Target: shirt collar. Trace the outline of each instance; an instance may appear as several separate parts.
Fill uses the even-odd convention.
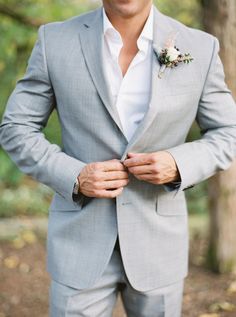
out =
[[[153,6],[152,6],[147,20],[141,33],[139,38],[144,38],[151,41],[153,40],[153,23],[154,17],[153,10]]]

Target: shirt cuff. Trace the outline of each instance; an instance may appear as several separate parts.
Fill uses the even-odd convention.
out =
[[[181,181],[172,181],[174,182],[167,183],[163,185],[164,189],[168,192],[175,191],[173,190],[177,190],[179,189],[181,185]]]

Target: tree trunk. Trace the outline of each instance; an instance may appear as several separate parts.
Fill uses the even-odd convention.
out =
[[[209,194],[210,222],[210,242],[208,256],[210,266],[214,271],[222,273],[236,271],[236,161],[229,170],[219,173],[209,180],[209,186],[208,184]],[[220,53],[225,69],[226,81],[235,98],[236,96],[236,0],[203,0],[204,14],[204,23],[206,31],[213,34],[219,39],[221,48]]]

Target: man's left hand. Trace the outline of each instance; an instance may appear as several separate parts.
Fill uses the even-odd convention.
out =
[[[174,159],[171,154],[166,151],[158,151],[160,152],[146,153],[128,153],[127,158],[123,163],[125,167],[127,167],[129,172],[134,175],[137,179],[149,182],[153,184],[163,184],[175,181],[180,181],[180,177],[176,163]]]

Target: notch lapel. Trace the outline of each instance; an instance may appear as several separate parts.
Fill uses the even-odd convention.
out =
[[[149,107],[142,121],[141,121],[134,134],[127,146],[122,156],[121,161],[123,161],[126,157],[128,152],[134,149],[139,148],[138,143],[140,138],[151,124],[157,115],[159,108],[165,106],[165,93],[168,89],[168,82],[170,73],[170,69],[166,69],[166,70],[161,79],[158,76],[160,68],[160,64],[153,50],[153,56],[152,79],[151,95]],[[153,48],[163,48],[168,37],[174,31],[169,23],[168,18],[159,12],[155,6],[154,9],[154,19],[153,44]]]
[[[80,39],[82,50],[87,67],[90,74],[92,78],[94,84],[103,103],[108,111],[110,115],[117,125],[124,136],[122,126],[117,109],[116,108],[112,101],[112,99],[109,91],[108,82],[105,75],[103,63],[103,58],[102,54],[103,50],[103,25],[102,10],[101,8],[97,10],[90,20],[83,24],[80,30]]]

